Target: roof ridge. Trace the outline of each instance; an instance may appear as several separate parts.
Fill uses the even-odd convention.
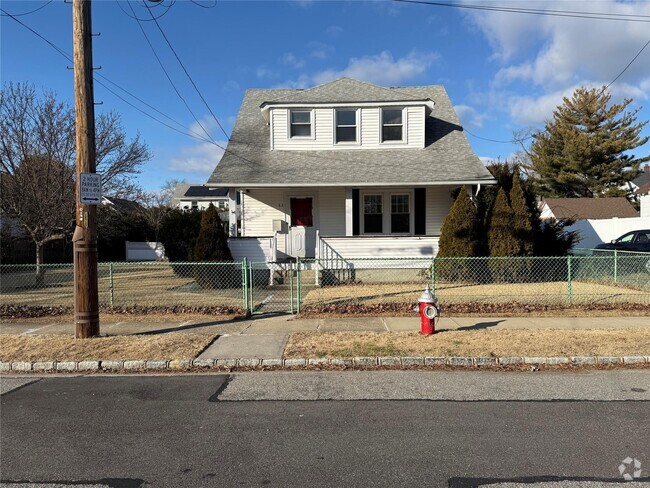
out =
[[[366,85],[376,89],[382,90],[392,94],[398,93],[403,95],[413,101],[417,100],[417,97],[399,90],[394,87],[384,87],[367,81],[355,79],[347,76],[343,76],[336,79],[305,89],[287,89],[292,91],[288,94],[273,100],[264,101],[264,104],[281,102],[291,98],[297,94],[305,94],[332,84],[347,80],[357,83]]]

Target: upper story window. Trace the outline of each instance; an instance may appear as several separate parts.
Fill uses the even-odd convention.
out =
[[[402,109],[382,109],[382,142],[391,141],[403,141],[403,113]]]
[[[345,142],[356,142],[357,138],[357,114],[356,110],[336,110],[336,143]]]
[[[290,137],[311,137],[311,111],[303,110],[290,110]]]

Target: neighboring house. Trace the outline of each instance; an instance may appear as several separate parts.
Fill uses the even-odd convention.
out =
[[[615,197],[613,198],[546,198],[540,202],[541,219],[555,218],[556,219],[569,219],[573,220],[596,219],[623,218],[638,217],[639,214],[625,197]]]
[[[642,169],[642,173],[635,178],[635,179],[631,181],[629,185],[630,189],[633,193],[637,193],[639,189],[643,188],[647,188],[650,183],[650,165],[645,164]]]
[[[650,205],[650,197],[641,197],[641,214],[637,212],[627,199],[623,197],[616,198],[548,198],[540,202],[540,216],[542,220],[554,218],[576,220],[575,224],[566,229],[570,231],[578,231],[581,238],[577,246],[584,248],[593,248],[597,245],[619,237],[627,232],[650,227],[650,221],[648,209]]]
[[[231,201],[241,192],[241,238],[237,238],[238,226],[232,211],[229,228],[231,249],[236,259],[279,261],[297,258],[348,259],[367,257],[433,257],[437,252],[441,225],[452,204],[452,190],[461,186],[474,193],[483,185],[496,182],[470,147],[443,86],[385,88],[346,77],[306,90],[275,89],[247,91],[226,151],[208,182],[212,186],[227,187]]]
[[[107,205],[116,210],[124,212],[128,212],[132,211],[143,210],[143,206],[136,201],[119,198],[111,196],[102,196],[102,205]]]
[[[211,203],[216,207],[222,210],[227,210],[229,202],[228,193],[228,188],[218,188],[201,185],[194,185],[183,183],[178,183],[175,188],[173,194],[172,206],[187,210],[199,210],[206,209]]]

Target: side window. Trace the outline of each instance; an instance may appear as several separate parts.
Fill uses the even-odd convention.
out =
[[[402,109],[382,109],[382,142],[391,141],[403,141],[403,122],[402,117],[403,113]]]
[[[290,137],[311,137],[311,111],[301,110],[292,110],[290,113]]]
[[[646,232],[642,231],[637,233],[637,237],[635,242],[640,243],[650,243],[650,232]]]
[[[617,242],[622,243],[631,243],[633,240],[635,236],[635,234],[634,232],[630,232],[630,233],[624,235],[617,239]]]

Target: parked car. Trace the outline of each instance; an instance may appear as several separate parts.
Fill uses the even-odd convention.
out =
[[[650,252],[650,229],[643,230],[638,230],[626,233],[618,238],[613,240],[609,243],[603,243],[596,246],[596,249],[603,250],[614,250],[640,252]]]

